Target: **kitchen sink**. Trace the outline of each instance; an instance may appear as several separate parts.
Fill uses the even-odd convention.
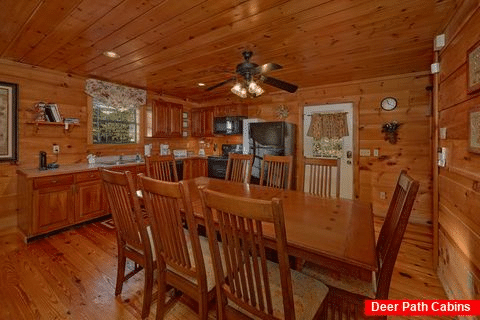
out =
[[[107,161],[97,161],[96,164],[107,166],[117,165],[128,164],[134,164],[141,163],[141,161],[131,160],[111,160]]]

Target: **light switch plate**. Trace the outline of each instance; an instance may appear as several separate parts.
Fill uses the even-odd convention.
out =
[[[367,157],[371,155],[371,153],[370,149],[360,149],[360,156],[365,157]]]
[[[447,128],[445,127],[443,127],[439,129],[439,135],[440,139],[446,139],[447,135]]]

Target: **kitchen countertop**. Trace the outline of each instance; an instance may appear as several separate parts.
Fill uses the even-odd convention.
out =
[[[106,168],[139,165],[143,165],[146,163],[143,161],[138,162],[132,161],[134,162],[129,162],[117,164],[110,164],[100,163],[90,164],[86,163],[66,164],[61,164],[59,168],[46,170],[40,170],[37,168],[25,168],[17,169],[17,174],[22,174],[30,178],[58,175],[66,174],[70,174],[87,171],[96,170],[100,168]],[[207,159],[209,156],[192,155],[194,156],[180,157],[175,158],[175,160],[198,159]]]

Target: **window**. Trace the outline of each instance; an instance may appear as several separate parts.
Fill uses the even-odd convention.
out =
[[[137,108],[128,108],[120,109],[112,107],[101,102],[97,98],[92,98],[92,104],[93,108],[92,113],[92,124],[93,144],[135,144],[139,139],[139,113]]]

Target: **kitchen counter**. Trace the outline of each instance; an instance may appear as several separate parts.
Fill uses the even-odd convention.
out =
[[[143,161],[138,162],[132,161],[134,162],[128,162],[116,164],[97,163],[93,164],[84,163],[70,164],[61,164],[59,168],[46,170],[40,170],[37,168],[17,169],[17,174],[21,174],[31,178],[47,176],[52,176],[57,175],[74,173],[86,171],[97,170],[100,168],[127,167],[128,166],[143,165],[146,163]],[[202,159],[206,160],[209,156],[192,155],[194,156],[180,157],[176,157],[175,160]]]
[[[139,165],[144,165],[144,161],[140,162],[132,162],[116,164],[110,164],[94,163],[96,164],[81,163],[64,165],[60,165],[60,167],[55,169],[43,170],[39,170],[38,168],[22,169],[17,169],[17,174],[21,174],[31,178],[47,176],[52,176],[56,175],[76,173],[86,171],[97,170],[100,168],[104,168],[123,167]]]

